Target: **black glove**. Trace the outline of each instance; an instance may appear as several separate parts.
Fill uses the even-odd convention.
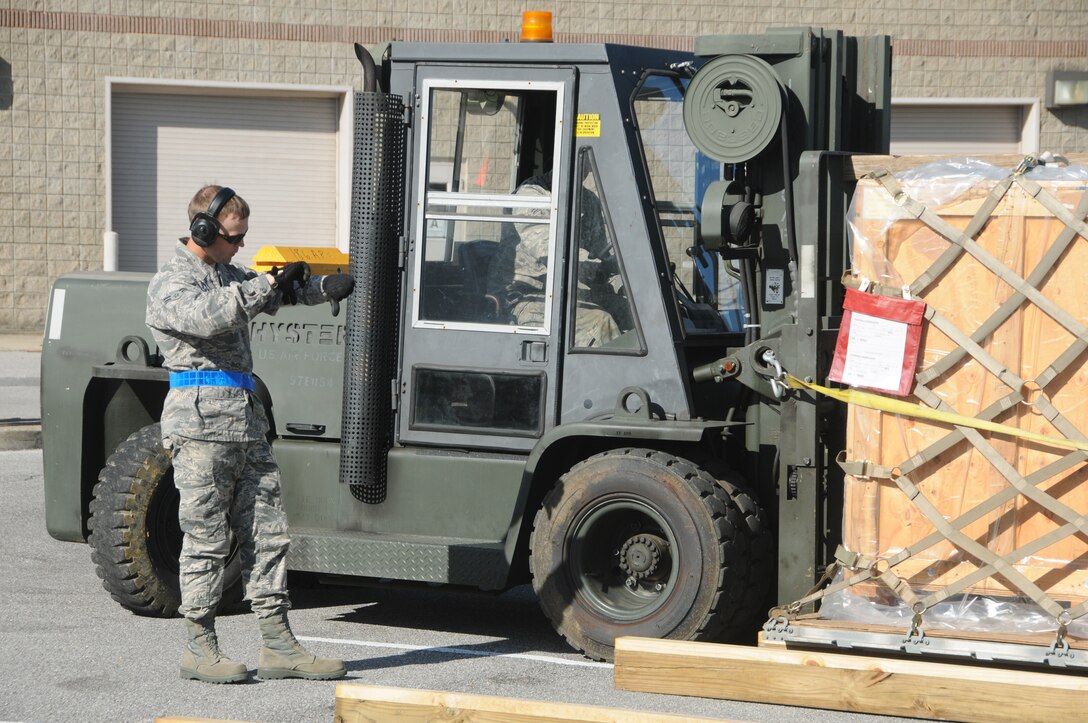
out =
[[[271,273],[276,282],[276,287],[281,290],[284,302],[293,305],[298,303],[296,283],[300,286],[305,286],[311,275],[310,267],[306,262],[299,261],[286,264],[281,270],[273,266]]]
[[[338,301],[342,300],[352,293],[355,286],[355,279],[349,274],[332,274],[324,277],[322,281],[322,290],[331,298]]]
[[[349,274],[334,274],[323,277],[321,283],[321,289],[330,299],[333,315],[338,316],[340,306],[339,302],[351,294],[355,286],[355,279]]]

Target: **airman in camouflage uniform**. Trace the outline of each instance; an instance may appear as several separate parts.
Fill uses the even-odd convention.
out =
[[[231,262],[248,230],[249,205],[226,188],[226,203],[215,204],[220,186],[202,188],[189,204],[193,236],[182,239],[174,254],[149,284],[146,319],[171,375],[171,388],[165,401],[161,421],[164,445],[173,450],[175,484],[180,494],[179,521],[184,534],[180,563],[181,607],[190,638],[181,665],[181,677],[216,682],[234,682],[246,678],[246,666],[229,660],[219,651],[213,621],[221,597],[230,530],[238,542],[245,592],[261,628],[265,643],[260,655],[258,676],[329,679],[344,675],[344,662],[317,658],[299,646],[286,621],[290,605],[285,583],[285,565],[289,542],[286,517],[282,507],[279,472],[267,438],[269,425],[262,403],[254,394],[249,328],[251,319],[260,312],[275,314],[285,299],[310,304],[346,297],[355,283],[346,275],[310,277],[305,264],[289,265],[273,274],[258,273]],[[197,216],[214,221],[211,243],[198,243]],[[209,203],[217,208],[211,217]]]
[[[489,292],[507,304],[509,322],[521,326],[540,327],[544,325],[549,254],[549,225],[545,223],[522,222],[513,224],[516,233],[506,232],[490,266],[487,285]],[[591,258],[585,244],[581,244],[579,255],[579,301],[575,323],[575,347],[598,347],[620,334],[620,328],[607,310],[586,299],[589,281],[594,278],[599,262]],[[526,179],[517,189],[517,195],[551,196],[552,173]],[[596,228],[590,228],[588,223],[581,226],[580,233],[607,241],[600,215],[600,203],[593,197],[598,213],[582,215],[597,220]],[[535,208],[521,212],[526,215],[546,218],[549,214],[547,209]],[[583,189],[582,198],[585,202],[594,194]]]

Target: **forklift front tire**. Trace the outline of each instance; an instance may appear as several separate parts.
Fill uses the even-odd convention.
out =
[[[612,660],[615,638],[626,635],[703,641],[752,616],[746,608],[746,589],[751,585],[748,550],[751,540],[745,515],[728,492],[708,473],[691,462],[660,451],[628,448],[604,452],[579,463],[558,481],[537,513],[531,540],[532,583],[546,616],[573,647],[596,660]]]

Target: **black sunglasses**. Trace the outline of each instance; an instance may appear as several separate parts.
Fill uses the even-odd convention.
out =
[[[242,243],[245,237],[248,232],[232,236],[225,233],[221,231],[218,235],[230,244],[237,245]]]

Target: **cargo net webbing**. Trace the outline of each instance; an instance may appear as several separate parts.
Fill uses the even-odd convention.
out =
[[[885,236],[866,271],[880,282],[874,292],[926,300],[928,327],[911,400],[930,408],[1010,425],[1040,427],[1051,438],[1088,442],[1088,387],[1079,372],[1086,364],[1088,305],[1088,174],[1063,175],[1051,169],[1025,175],[1034,165],[1030,158],[1011,174],[989,179],[956,190],[956,199],[920,201],[904,190],[904,184],[883,170],[870,175],[868,194],[890,214],[884,233],[897,223],[907,227],[898,237]],[[900,441],[900,457],[841,461],[850,484],[883,486],[895,499],[908,526],[932,530],[918,539],[900,536],[897,544],[884,544],[876,530],[889,497],[867,497],[868,511],[855,527],[868,527],[871,541],[852,550],[849,533],[823,580],[804,598],[772,612],[768,631],[802,615],[809,603],[824,603],[859,589],[862,597],[895,605],[910,623],[908,637],[920,635],[925,615],[947,601],[982,594],[1030,608],[1056,635],[1053,647],[1064,645],[1068,627],[1088,613],[1088,518],[1088,451],[986,435],[971,426],[936,425],[887,416],[867,418],[871,424],[893,423],[904,437],[922,442]],[[958,279],[976,279],[969,291],[992,287],[975,316],[948,302],[964,296],[938,291]],[[963,493],[954,512],[947,503],[950,489],[965,490],[986,464],[987,495]],[[966,398],[955,398],[946,385],[956,375],[975,379]],[[856,253],[865,222],[852,216],[856,268],[867,266]],[[1064,540],[1065,550],[1080,550],[1074,558],[1045,559]],[[920,271],[912,280],[888,271],[895,263]],[[930,254],[918,253],[918,233],[930,238]],[[1046,560],[1041,573],[1025,560]],[[984,622],[963,629],[995,630]],[[854,422],[854,434],[866,426],[860,418]],[[1027,527],[1039,533],[1023,540]],[[962,329],[965,318],[978,327]]]

